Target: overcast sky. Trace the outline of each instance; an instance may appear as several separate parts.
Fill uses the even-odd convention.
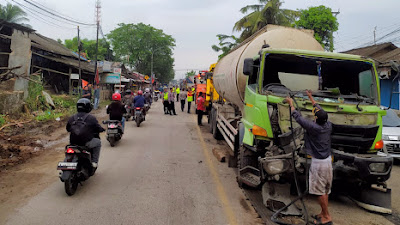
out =
[[[215,34],[232,34],[232,28],[235,22],[243,16],[238,10],[243,6],[257,3],[257,0],[101,0],[102,26],[105,34],[117,27],[117,23],[137,23],[142,22],[153,26],[162,30],[176,39],[176,47],[174,51],[176,78],[181,78],[188,70],[208,69],[209,65],[217,61],[218,54],[211,49],[211,45],[219,43]],[[400,0],[290,0],[286,0],[281,8],[294,9],[304,9],[311,6],[325,5],[341,13],[337,16],[339,23],[339,31],[334,34],[336,51],[342,51],[359,47],[365,43],[373,41],[373,33],[375,26],[377,38],[397,29],[400,28],[400,16],[397,11],[400,5]],[[60,13],[86,23],[94,23],[95,5],[95,0],[69,0],[65,1],[55,0],[29,0],[36,2]],[[37,32],[54,39],[68,39],[76,36],[76,28],[72,25],[53,20],[43,15],[29,12],[30,23]],[[95,38],[95,29],[91,27],[81,27],[83,38]],[[400,32],[397,32],[381,41],[394,41],[400,44]],[[19,2],[30,7],[24,0],[0,0],[0,4]]]

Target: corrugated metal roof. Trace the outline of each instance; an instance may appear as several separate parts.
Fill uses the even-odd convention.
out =
[[[376,45],[369,46],[361,48],[349,50],[342,53],[344,53],[358,55],[372,58],[376,61],[377,61],[380,66],[385,66],[390,65],[390,61],[393,60],[400,61],[400,50],[397,46],[390,42],[386,43],[384,43]]]

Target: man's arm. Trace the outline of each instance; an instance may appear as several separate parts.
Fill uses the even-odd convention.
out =
[[[312,94],[311,90],[306,90],[306,94],[307,94],[309,98],[312,103],[313,107],[314,106],[317,104],[312,95]]]
[[[305,129],[308,131],[312,129],[316,124],[313,122],[301,116],[301,115],[296,109],[293,104],[293,99],[289,97],[287,97],[286,100],[290,106],[291,108],[291,113],[293,117],[296,121],[298,123]]]

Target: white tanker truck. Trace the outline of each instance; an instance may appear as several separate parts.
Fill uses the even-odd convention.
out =
[[[379,80],[373,60],[359,56],[324,52],[320,44],[314,39],[312,31],[269,25],[232,50],[218,62],[212,75],[214,86],[220,99],[212,102],[209,114],[210,129],[216,139],[225,139],[232,150],[229,165],[238,168],[238,182],[241,187],[261,188],[264,204],[274,211],[289,203],[290,185],[295,185],[294,174],[296,172],[302,191],[306,188],[307,173],[310,162],[309,157],[303,149],[303,129],[290,117],[290,110],[284,99],[290,95],[295,99],[296,107],[304,116],[313,119],[312,106],[305,93],[306,89],[312,90],[315,98],[329,115],[329,120],[333,123],[332,148],[334,175],[333,191],[348,195],[359,205],[368,210],[383,213],[391,213],[391,190],[385,185],[390,176],[393,159],[388,157],[380,157],[375,154],[383,148],[382,135],[382,116],[387,113],[380,108]],[[285,213],[294,215],[296,210],[290,206]]]

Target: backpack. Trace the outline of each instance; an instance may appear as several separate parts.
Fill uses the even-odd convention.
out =
[[[80,117],[76,114],[75,116],[74,114],[74,120],[71,124],[71,138],[72,136],[75,140],[79,140],[79,145],[84,145],[93,138],[93,135],[89,126],[87,126],[85,121],[86,119],[89,115],[89,112],[82,117]]]

